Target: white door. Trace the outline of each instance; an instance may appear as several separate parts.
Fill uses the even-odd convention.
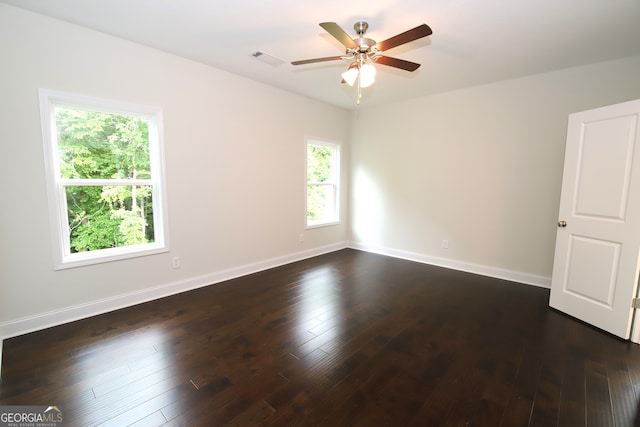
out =
[[[632,298],[636,296],[640,256],[640,100],[620,104],[573,114],[569,116],[563,177],[550,300],[550,306],[625,339],[629,338],[633,311]]]

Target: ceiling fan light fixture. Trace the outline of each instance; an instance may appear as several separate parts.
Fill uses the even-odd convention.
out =
[[[342,77],[345,82],[350,86],[353,86],[355,82],[358,77],[358,68],[356,63],[352,63],[349,67],[348,70],[343,73],[342,72]]]
[[[366,63],[361,66],[360,71],[360,87],[365,88],[371,86],[375,81],[376,69],[372,64]]]

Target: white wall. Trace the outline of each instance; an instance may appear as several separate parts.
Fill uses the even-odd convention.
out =
[[[304,175],[305,135],[344,143],[345,185],[347,181],[349,119],[343,110],[126,41],[0,4],[0,175],[2,202],[0,213],[0,338],[61,322],[301,258],[344,246],[347,238],[347,218],[340,225],[304,231]],[[169,212],[170,253],[53,272],[38,100],[38,87],[162,107],[164,112],[165,150]],[[171,270],[171,257],[180,255],[183,268]],[[298,242],[301,232],[305,232],[305,242]],[[342,205],[347,206],[346,190]]]
[[[351,208],[352,236],[355,246],[374,251],[543,286],[550,285],[563,163],[567,118],[569,113],[640,98],[640,56],[602,63],[506,81],[359,111],[352,115],[351,164],[352,181]],[[450,243],[447,250],[440,246],[445,238]]]

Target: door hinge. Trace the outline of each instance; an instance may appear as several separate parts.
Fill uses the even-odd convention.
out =
[[[632,308],[635,309],[640,309],[640,298],[633,298],[632,301]]]

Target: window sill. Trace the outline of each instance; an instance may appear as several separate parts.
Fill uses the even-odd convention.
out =
[[[162,253],[169,252],[169,248],[163,246],[152,244],[148,244],[137,247],[119,248],[107,249],[98,251],[81,253],[76,253],[66,256],[59,262],[55,262],[54,270],[61,270],[98,264],[141,257]]]
[[[330,226],[340,225],[340,221],[323,221],[325,222],[308,223],[305,227],[305,229],[309,229],[320,228]]]

